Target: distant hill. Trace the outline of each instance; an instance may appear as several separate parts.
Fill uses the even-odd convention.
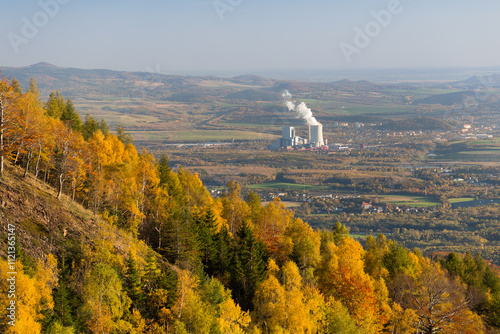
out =
[[[458,105],[475,103],[476,96],[476,92],[466,91],[457,92],[444,94],[433,95],[425,98],[414,101],[413,104],[438,104],[446,106]]]
[[[265,78],[260,76],[247,74],[248,75],[242,75],[234,77],[231,79],[229,79],[229,81],[240,84],[249,85],[266,86],[274,84],[274,80]]]
[[[139,94],[144,95],[157,96],[160,92],[163,97],[182,92],[183,89],[197,87],[205,81],[215,81],[220,79],[213,77],[189,77],[165,74],[144,72],[131,72],[100,69],[82,69],[58,67],[48,63],[39,63],[31,66],[16,68],[1,68],[1,74],[8,78],[17,78],[23,87],[27,87],[30,78],[34,77],[42,94],[46,96],[53,90],[60,89],[62,94],[74,97],[82,97],[89,98],[106,95],[123,96],[127,94],[133,97]]]
[[[225,97],[228,99],[243,100],[252,101],[279,101],[281,97],[278,93],[267,90],[261,89],[247,89],[245,90],[230,94]]]
[[[397,131],[430,131],[443,130],[445,131],[450,130],[453,128],[451,124],[445,121],[439,119],[427,117],[418,117],[416,118],[405,119],[397,120],[385,120],[383,123],[382,128],[386,130]]]
[[[500,74],[493,74],[489,75],[482,76],[476,75],[468,79],[462,81],[454,82],[452,85],[460,88],[465,87],[469,89],[478,89],[491,87],[492,88],[496,88],[500,87]]]

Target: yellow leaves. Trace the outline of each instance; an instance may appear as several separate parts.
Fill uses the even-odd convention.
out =
[[[284,233],[284,235],[290,239],[293,245],[293,250],[291,252],[298,263],[299,267],[303,270],[307,268],[315,268],[321,259],[320,252],[320,246],[321,242],[320,235],[313,230],[308,224],[303,222],[300,218],[296,218],[288,225]]]
[[[130,325],[121,320],[125,310],[129,308],[131,301],[122,288],[121,281],[114,269],[110,266],[106,264],[98,264],[86,275],[83,290],[84,303],[83,312],[88,328],[94,333],[105,333],[110,332],[114,328],[122,328]]]
[[[178,174],[180,184],[186,195],[186,201],[185,205],[194,213],[197,214],[205,209],[212,204],[212,198],[210,194],[204,186],[196,173],[192,174],[187,170],[183,168],[180,168]]]
[[[433,332],[440,331],[448,333],[482,333],[483,327],[480,317],[470,311],[469,306],[469,301],[466,296],[467,290],[465,286],[455,278],[449,277],[447,273],[437,264],[425,258],[421,258],[420,261],[421,266],[416,277],[412,277],[404,274],[399,274],[393,284],[394,294],[394,298],[403,308],[413,310],[418,318],[418,329],[425,332]]]
[[[415,333],[417,329],[415,326],[418,321],[418,317],[413,309],[403,309],[398,303],[393,303],[392,308],[392,315],[387,327],[389,333],[406,334],[411,334]]]
[[[255,294],[254,302],[255,310],[255,320],[259,326],[263,328],[265,332],[276,328],[285,323],[286,310],[285,309],[285,290],[274,275],[269,275],[260,285]]]
[[[291,245],[287,239],[288,238],[283,238],[284,231],[293,219],[293,212],[287,209],[279,199],[275,199],[267,204],[260,212],[254,224],[261,239],[266,245],[269,252],[282,263],[286,260],[291,250]]]
[[[276,263],[272,258],[268,263],[267,268],[266,276],[277,276],[280,270],[279,266]]]
[[[41,296],[41,299],[39,307],[43,307],[46,309],[53,308],[54,304],[52,298],[52,289],[56,287],[58,282],[57,267],[57,260],[54,255],[48,253],[46,261],[38,260],[37,265],[37,269],[35,277],[36,282],[35,285]]]
[[[41,333],[41,326],[40,322],[43,318],[42,311],[52,307],[53,303],[51,292],[51,288],[54,283],[52,272],[52,266],[55,264],[51,255],[45,264],[40,263],[36,278],[31,278],[25,274],[21,262],[16,262],[16,274],[10,274],[13,272],[5,260],[0,260],[0,289],[3,293],[0,296],[0,306],[2,310],[7,310],[7,306],[13,301],[15,302],[15,326],[10,326],[6,322],[12,320],[4,316],[0,321],[0,330],[4,333],[27,334],[36,334]],[[10,288],[10,282],[14,282],[7,279],[15,279],[15,288],[10,294],[6,293]]]
[[[222,201],[218,198],[214,200],[213,199],[212,211],[215,217],[215,221],[216,231],[217,233],[220,232],[223,227],[228,227],[227,221],[222,217],[222,214],[224,209]]]
[[[222,197],[222,203],[223,207],[222,216],[228,224],[231,235],[235,235],[244,220],[248,217],[250,213],[250,209],[247,203],[242,200],[240,192],[241,190],[240,186],[234,182],[228,183],[229,192]]]
[[[332,296],[339,300],[344,304],[359,326],[364,328],[369,332],[378,332],[386,321],[386,317],[381,315],[385,313],[384,298],[379,298],[376,293],[373,279],[364,272],[364,264],[363,259],[364,251],[359,243],[351,238],[347,237],[341,239],[338,247],[333,243],[327,244],[327,250],[321,265],[318,271],[318,280],[321,291],[328,296]],[[378,291],[385,293],[383,289],[383,281],[379,281]]]
[[[178,296],[176,301],[171,310],[174,318],[182,322],[183,326],[188,332],[197,333],[208,333],[213,320],[213,312],[210,312],[209,306],[205,303],[197,292],[198,283],[194,277],[187,271],[183,270],[179,270],[178,275]]]
[[[315,333],[321,313],[322,297],[317,290],[309,286],[303,287],[302,280],[298,268],[294,262],[290,261],[284,264],[281,270],[273,260],[269,260],[268,269],[265,279],[258,288],[255,295],[254,302],[255,309],[254,314],[254,321],[264,332],[277,333]]]
[[[156,305],[163,305],[167,304],[169,295],[167,290],[163,289],[153,289],[148,295],[149,300],[151,304]]]
[[[143,319],[140,313],[137,309],[134,308],[131,313],[128,320],[132,326],[136,334],[143,333],[146,329],[146,323],[145,319]]]
[[[220,306],[219,316],[217,319],[217,323],[222,334],[241,334],[246,333],[246,329],[249,325],[251,320],[249,313],[241,310],[240,306],[235,303],[231,298],[226,298]]]

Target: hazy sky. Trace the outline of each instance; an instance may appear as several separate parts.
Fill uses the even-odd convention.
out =
[[[473,67],[500,66],[500,2],[496,0],[370,0],[303,0],[205,0],[150,0],[142,1],[120,0],[1,0],[0,25],[0,66],[24,66],[43,61],[60,66],[142,71],[154,69],[164,73],[225,71],[247,72],[262,70],[367,68]],[[379,13],[378,22],[375,17],[372,12]]]

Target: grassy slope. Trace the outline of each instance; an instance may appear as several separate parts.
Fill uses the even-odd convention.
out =
[[[137,250],[139,257],[145,257],[149,248],[143,243],[136,240],[126,233],[109,224],[67,197],[63,195],[60,200],[55,198],[56,192],[50,187],[40,182],[35,183],[31,175],[26,179],[22,177],[22,172],[18,167],[7,166],[5,178],[0,180],[0,256],[6,258],[7,247],[6,242],[7,224],[14,224],[16,228],[16,236],[24,253],[35,259],[43,258],[48,253],[59,255],[68,248],[81,242],[91,245],[95,245],[104,239],[111,242],[114,246],[116,253],[125,255],[131,247]]]

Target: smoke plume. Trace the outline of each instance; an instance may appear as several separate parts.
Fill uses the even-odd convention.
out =
[[[287,107],[290,112],[293,111],[297,113],[297,117],[305,120],[308,125],[320,125],[320,123],[313,117],[312,110],[303,102],[298,105],[291,101],[292,96],[288,90],[284,90],[282,93],[282,98],[283,96],[285,106]]]

